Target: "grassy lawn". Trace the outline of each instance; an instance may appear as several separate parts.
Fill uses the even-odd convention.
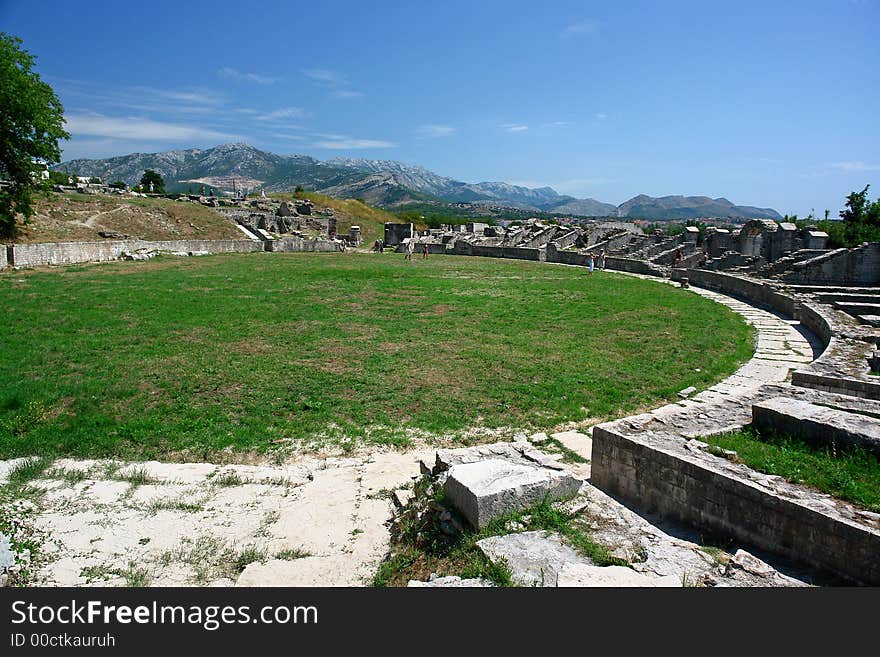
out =
[[[880,463],[872,454],[863,449],[834,452],[829,449],[820,449],[790,437],[770,435],[761,435],[749,427],[740,432],[704,438],[706,442],[724,449],[736,451],[740,459],[752,469],[765,473],[780,476],[793,483],[804,484],[836,497],[853,503],[871,511],[880,512]]]
[[[398,254],[239,254],[183,259],[164,256],[148,262],[122,262],[0,274],[0,300],[8,318],[0,335],[0,458],[29,455],[96,457],[218,459],[224,450],[265,452],[332,443],[406,443],[407,429],[460,438],[469,427],[548,429],[563,422],[607,418],[673,398],[684,386],[704,387],[733,372],[753,352],[753,330],[729,309],[675,287],[611,273],[496,259],[439,256],[407,262]]]

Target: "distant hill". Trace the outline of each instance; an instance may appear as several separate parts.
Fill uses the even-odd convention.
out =
[[[618,206],[618,216],[647,219],[694,219],[702,217],[723,217],[748,219],[757,218],[782,219],[781,214],[770,208],[762,208],[735,205],[725,198],[714,199],[703,196],[668,196],[656,198],[645,195],[639,195]]]
[[[467,183],[436,174],[424,168],[390,160],[339,158],[323,161],[304,155],[280,155],[262,151],[246,144],[222,144],[210,149],[179,150],[148,154],[138,153],[101,160],[79,159],[62,163],[54,169],[80,175],[97,176],[107,181],[121,180],[136,185],[146,168],[154,169],[164,177],[168,192],[198,189],[203,185],[229,191],[234,187],[254,189],[261,187],[268,192],[291,192],[298,186],[338,198],[361,198],[373,205],[392,208],[414,203],[463,203],[509,207],[522,210],[593,217],[626,217],[650,219],[687,219],[703,217],[758,218],[782,218],[774,209],[735,205],[725,198],[670,196],[657,198],[639,195],[619,206],[589,198],[581,199],[558,194],[552,187],[531,188],[502,182]]]

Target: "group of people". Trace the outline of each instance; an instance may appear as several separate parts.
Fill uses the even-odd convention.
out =
[[[415,239],[409,237],[406,243],[406,251],[405,260],[412,260],[412,256],[415,248]],[[421,247],[422,255],[423,259],[427,258],[429,249],[427,242],[422,242]]]
[[[588,273],[592,273],[594,270],[594,268],[605,269],[605,252],[603,248],[598,255],[594,255],[592,252],[587,254]]]

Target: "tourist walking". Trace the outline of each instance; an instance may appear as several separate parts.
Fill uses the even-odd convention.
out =
[[[406,253],[405,260],[412,260],[412,256],[414,248],[414,242],[413,238],[408,238],[406,246]]]
[[[594,265],[594,257],[592,253],[588,253],[588,273],[591,274],[593,273]]]
[[[597,263],[598,268],[604,270],[605,268],[605,253],[603,248],[599,253],[598,260],[598,265]]]
[[[423,259],[427,259],[429,250],[428,243],[426,242],[422,242],[422,247]]]

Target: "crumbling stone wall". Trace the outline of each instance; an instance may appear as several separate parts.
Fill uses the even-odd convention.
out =
[[[341,244],[335,241],[319,239],[307,239],[295,237],[272,240],[266,242],[266,250],[272,252],[329,252],[341,250]]]
[[[401,243],[405,239],[411,238],[415,235],[412,223],[393,223],[389,222],[384,224],[384,242],[386,246],[394,246]]]
[[[49,265],[63,265],[97,261],[106,261],[119,259],[122,253],[143,250],[178,252],[205,251],[209,253],[248,252],[262,251],[263,247],[261,243],[250,240],[179,240],[169,241],[115,240],[99,242],[80,242],[16,244],[11,247],[13,257],[10,266],[21,267],[29,267]]]
[[[782,280],[788,283],[803,284],[819,284],[861,286],[880,285],[880,243],[872,242],[853,249],[838,249],[805,261],[795,263],[790,270],[782,275]]]
[[[664,518],[697,526],[724,536],[732,536],[747,543],[838,574],[853,580],[876,585],[880,584],[880,532],[829,514],[821,513],[800,502],[766,490],[756,483],[722,468],[714,468],[708,457],[701,458],[671,447],[667,449],[645,443],[640,437],[624,435],[613,428],[600,425],[594,428],[591,480],[597,487],[648,512],[661,514]]]

